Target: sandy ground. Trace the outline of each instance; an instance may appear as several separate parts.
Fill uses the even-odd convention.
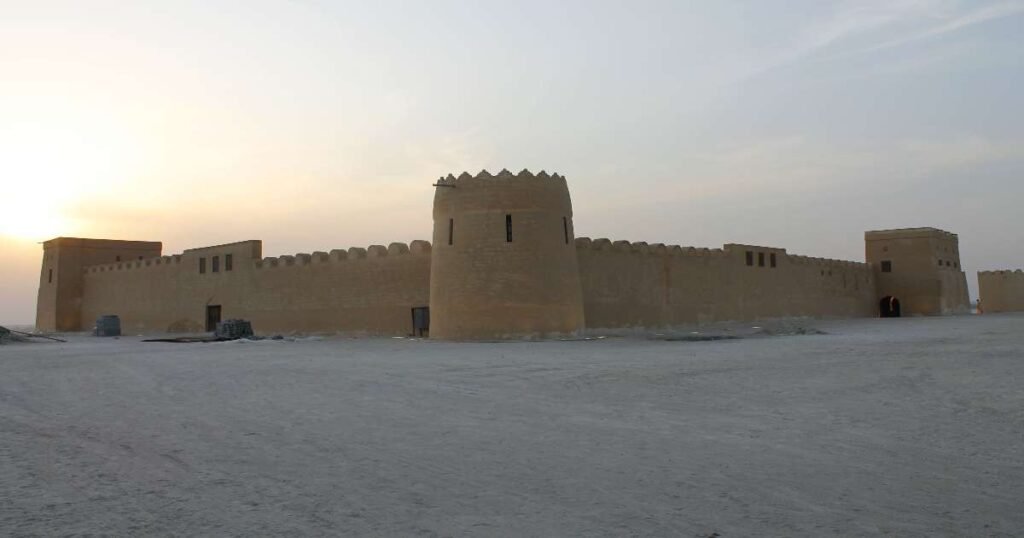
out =
[[[1024,530],[1024,315],[816,323],[827,335],[779,336],[708,342],[673,342],[628,338],[576,342],[459,344],[414,340],[336,339],[203,344],[161,344],[75,336],[70,343],[0,345],[0,533],[5,535],[430,536],[895,536],[1021,536]]]

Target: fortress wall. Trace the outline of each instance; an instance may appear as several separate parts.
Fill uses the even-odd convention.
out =
[[[82,317],[90,321],[103,314],[119,314],[125,334],[153,332],[202,332],[205,328],[206,305],[222,305],[222,319],[241,318],[250,320],[258,333],[298,331],[387,335],[406,335],[412,332],[411,308],[428,305],[430,258],[430,244],[424,241],[415,241],[410,245],[394,243],[388,247],[376,246],[259,259],[260,249],[249,243],[189,250],[181,255],[137,262],[90,267],[85,272],[85,298]],[[223,256],[227,252],[234,252],[233,269],[227,272]],[[220,270],[214,273],[210,264],[212,255],[220,255]],[[206,273],[198,273],[198,259],[206,257]]]
[[[978,273],[979,293],[982,302],[981,306],[985,313],[990,313],[1024,311],[1024,271],[1018,269],[1014,271],[987,271]]]
[[[652,328],[721,321],[737,321],[804,316],[827,317],[862,317],[877,315],[873,275],[868,264],[787,255],[784,249],[727,244],[723,249],[704,249],[581,238],[576,243],[583,293],[586,324],[588,328]],[[746,254],[752,252],[754,266],[746,266]],[[771,267],[771,254],[775,254],[776,267]],[[764,268],[759,265],[761,253],[765,261]]]

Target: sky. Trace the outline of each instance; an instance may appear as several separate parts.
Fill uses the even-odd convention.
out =
[[[530,169],[567,175],[574,203],[576,235],[708,247],[734,242],[787,248],[790,253],[862,261],[864,230],[928,225],[959,233],[963,265],[976,297],[976,270],[1024,267],[1024,231],[1020,215],[1024,194],[1024,0],[686,1],[292,1],[0,1],[0,324],[32,323],[43,239],[65,236],[164,241],[164,253],[240,240],[263,239],[265,256],[431,238],[432,181],[447,173]]]

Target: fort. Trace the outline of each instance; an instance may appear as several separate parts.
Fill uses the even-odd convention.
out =
[[[716,322],[798,317],[859,317],[956,314],[970,311],[965,275],[961,269],[958,236],[932,227],[866,232],[864,263],[793,255],[782,248],[735,244],[713,249],[576,237],[569,187],[563,175],[501,172],[442,176],[435,184],[432,240],[263,258],[261,241],[255,240],[191,249],[175,256],[162,255],[162,243],[57,237],[44,243],[36,322],[38,330],[87,331],[100,315],[119,315],[126,332],[202,332],[223,318],[245,318],[260,332],[323,332],[362,335],[427,335],[432,338],[459,340],[567,337],[593,330],[647,330]],[[1001,293],[1024,298],[1024,278],[1018,273],[981,274],[982,295],[994,308]]]

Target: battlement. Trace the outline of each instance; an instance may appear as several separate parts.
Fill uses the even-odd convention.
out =
[[[511,173],[508,169],[503,169],[496,175],[492,175],[485,169],[474,176],[467,172],[463,172],[457,177],[451,174],[439,177],[437,181],[438,186],[456,187],[461,183],[485,181],[504,180],[553,180],[565,182],[566,178],[556,173],[549,175],[546,171],[542,171],[535,175],[525,168],[517,174]]]
[[[738,244],[727,244],[721,249],[698,248],[675,245],[667,245],[659,243],[649,244],[645,242],[613,241],[606,238],[593,239],[586,237],[580,237],[575,240],[576,249],[588,251],[604,251],[645,255],[705,258],[718,258],[744,256],[747,251],[778,254],[781,259],[787,259],[792,265],[807,265],[820,266],[826,269],[849,269],[868,272],[872,269],[868,263],[788,254],[787,249]]]
[[[408,244],[396,242],[390,243],[387,247],[380,245],[372,245],[366,248],[353,247],[346,250],[335,249],[329,252],[299,253],[292,255],[285,255],[252,259],[253,266],[257,268],[317,264],[371,258],[378,258],[408,255],[429,255],[431,251],[430,241],[415,240]],[[253,240],[199,248],[188,249],[181,254],[95,265],[83,268],[83,273],[96,273],[151,268],[156,269],[169,266],[176,266],[182,263],[183,258],[209,254],[213,252],[222,252],[226,247],[253,246],[253,254],[258,254],[261,247],[259,241]]]
[[[691,256],[695,257],[724,256],[726,252],[722,249],[715,249],[688,247],[677,245],[666,245],[661,243],[633,242],[621,240],[615,241],[605,238],[592,239],[588,237],[577,237],[575,241],[576,250],[609,251],[647,255],[664,256]]]
[[[180,264],[183,256],[179,254],[140,259],[142,260],[132,260],[121,262],[93,265],[83,268],[83,273],[95,273],[136,269],[163,267],[171,265]]]
[[[334,249],[329,252],[317,251],[312,254],[304,253],[274,257],[267,257],[254,261],[254,267],[258,269],[297,266],[316,265],[334,263],[342,263],[360,260],[391,258],[406,256],[425,256],[429,257],[432,251],[431,242],[423,240],[415,240],[409,243],[393,242],[387,246],[379,245],[371,245],[365,248],[359,247],[351,247],[347,249]]]
[[[1009,270],[997,270],[979,271],[978,274],[980,276],[1020,276],[1024,277],[1024,270],[1018,269],[1013,270],[1007,269]]]

